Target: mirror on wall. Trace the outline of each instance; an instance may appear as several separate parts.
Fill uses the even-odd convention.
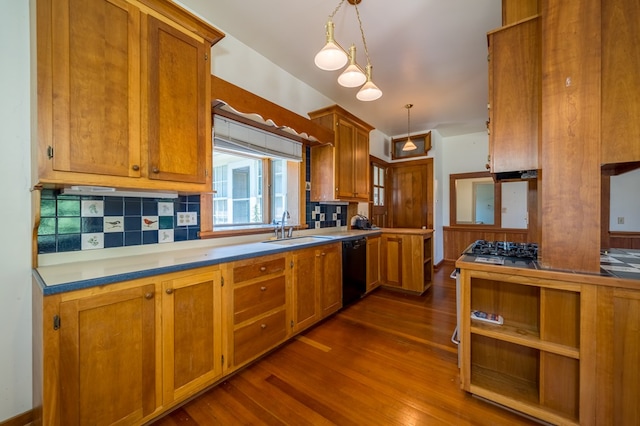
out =
[[[476,172],[472,173],[450,174],[450,225],[491,226],[500,227],[501,197],[501,191],[500,184],[495,182],[489,172]]]

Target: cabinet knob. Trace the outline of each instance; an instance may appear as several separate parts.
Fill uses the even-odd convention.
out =
[[[152,170],[153,173],[157,174],[159,173],[159,169],[156,167],[155,166]]]
[[[266,329],[267,327],[267,325],[263,323],[263,324],[260,325],[261,329]]]
[[[265,266],[261,266],[260,269],[261,272],[265,272],[266,271],[266,267]]]
[[[133,165],[132,166],[132,170],[137,171],[141,170],[140,169],[139,165],[135,164]]]
[[[322,251],[321,256],[325,256],[326,254],[327,253],[323,252]]]
[[[173,293],[173,289],[171,288],[167,288],[166,290],[166,294],[171,294]]]
[[[148,292],[146,293],[145,293],[144,297],[147,299],[152,299],[154,295],[152,292]]]
[[[263,286],[261,288],[260,286],[260,291],[264,292],[265,291],[267,290],[267,287]]]
[[[486,163],[488,164],[485,164],[486,169],[489,170],[490,168],[490,164]]]

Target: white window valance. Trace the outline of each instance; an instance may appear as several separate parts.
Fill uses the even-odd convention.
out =
[[[302,151],[303,147],[302,143],[276,135],[267,131],[238,122],[222,116],[214,115],[213,137],[214,148],[229,150],[254,155],[276,158],[282,158],[295,161],[302,161]]]

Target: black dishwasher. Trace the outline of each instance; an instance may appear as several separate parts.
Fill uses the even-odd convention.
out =
[[[346,240],[342,242],[342,268],[343,274],[342,278],[343,286],[343,294],[342,299],[344,307],[358,300],[366,293],[366,238],[358,238],[358,239]]]

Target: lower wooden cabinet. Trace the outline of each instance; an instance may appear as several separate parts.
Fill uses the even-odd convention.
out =
[[[230,295],[232,299],[228,304],[232,309],[232,317],[229,322],[229,348],[231,352],[229,359],[230,367],[235,369],[258,357],[284,341],[288,336],[287,319],[288,315],[287,306],[288,301],[287,286],[289,281],[288,254],[277,254],[234,262],[229,268],[231,279],[232,291]]]
[[[421,294],[431,287],[433,280],[433,254],[432,230],[396,230],[389,228],[383,232],[380,241],[380,264],[381,284],[390,287],[394,287]]]
[[[177,400],[182,400],[217,380],[222,375],[222,305],[222,286],[220,269],[215,267],[196,274],[164,281],[162,283],[163,385],[163,401],[165,405]]]
[[[34,361],[42,370],[35,369],[34,391],[39,398],[34,398],[34,406],[41,404],[42,424],[50,425],[125,424],[138,424],[159,410],[162,405],[159,342],[161,338],[159,325],[158,284],[153,280],[140,280],[107,289],[101,288],[72,292],[41,299],[36,294],[34,300],[46,314],[41,316],[42,322],[34,325]]]
[[[380,255],[381,237],[377,236],[372,237],[367,237],[367,261],[366,284],[366,291],[367,293],[378,287],[380,284]]]
[[[640,290],[610,287],[600,287],[598,291],[598,329],[596,337],[598,344],[598,357],[597,382],[593,385],[594,389],[602,389],[611,391],[598,397],[596,411],[597,415],[596,424],[630,425],[640,423],[640,370],[638,366],[640,359]]]
[[[331,244],[228,263],[45,296],[35,277],[33,283],[33,324],[34,424],[57,425],[78,425],[143,424],[176,406],[282,343],[296,332],[339,310],[342,305],[341,243]]]
[[[342,306],[342,247],[340,243],[336,243],[319,247],[316,252],[315,278],[320,281],[319,285],[320,289],[320,309],[321,317],[324,318],[338,311]]]
[[[292,319],[290,324],[293,332],[298,332],[317,322],[321,318],[320,309],[320,284],[319,280],[315,279],[316,261],[316,248],[308,248],[297,250],[292,254],[292,267],[293,271],[292,278]]]
[[[509,268],[497,267],[494,271],[466,269],[461,265],[461,344],[462,357],[460,379],[464,390],[502,405],[554,424],[627,424],[623,422],[594,422],[596,394],[601,392],[595,385],[596,353],[600,345],[596,345],[595,327],[596,321],[596,286],[584,284],[578,279],[563,281],[561,277],[523,276]],[[501,325],[471,319],[473,310],[500,315],[504,321]]]
[[[334,243],[321,246],[297,250],[292,253],[292,318],[290,323],[292,332],[296,333],[315,323],[319,320],[339,310],[342,306],[342,290],[341,243]]]

